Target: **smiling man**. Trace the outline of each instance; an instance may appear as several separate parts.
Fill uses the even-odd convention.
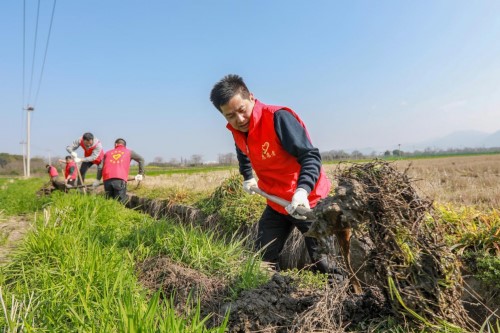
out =
[[[320,199],[327,196],[331,186],[322,167],[319,151],[312,144],[305,126],[297,114],[291,108],[263,104],[250,92],[240,76],[231,74],[226,76],[214,85],[210,97],[212,103],[218,109],[228,122],[227,127],[232,133],[235,143],[240,172],[243,177],[243,189],[253,195],[252,187],[258,187],[269,194],[278,196],[292,203],[285,208],[269,200],[259,221],[256,245],[257,249],[263,249],[263,259],[271,263],[278,269],[279,256],[289,235],[295,226],[302,234],[308,231],[313,222],[295,213],[297,206],[313,208]],[[316,269],[323,273],[330,273],[327,263],[316,254],[317,241],[313,238],[305,237],[306,247]],[[253,171],[255,171],[258,181],[254,178]]]

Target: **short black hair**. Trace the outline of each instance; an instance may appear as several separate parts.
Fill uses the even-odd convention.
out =
[[[249,99],[250,93],[242,77],[234,74],[229,74],[225,76],[218,82],[213,87],[210,95],[210,99],[213,105],[222,113],[221,106],[227,104],[229,100],[239,93],[243,99]]]
[[[71,155],[67,155],[65,158],[66,160],[71,159],[72,159],[72,156]]]
[[[119,138],[115,140],[115,145],[117,144],[121,144],[126,147],[126,142],[123,138]]]
[[[48,164],[44,167],[49,168],[51,166]]]
[[[87,132],[83,134],[83,137],[82,135],[83,140],[87,141],[92,140],[94,139],[94,135],[92,134],[93,133]]]

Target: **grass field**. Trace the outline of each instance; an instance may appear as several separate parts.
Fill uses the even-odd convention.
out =
[[[407,159],[396,160],[392,162],[402,171],[408,168],[408,176],[415,180],[414,184],[422,195],[442,204],[446,204],[474,206],[480,209],[490,209],[500,207],[500,154],[495,155],[481,155],[405,160]],[[200,169],[182,173],[180,172],[163,174],[159,171],[154,171],[155,177],[147,177],[142,185],[144,193],[154,189],[176,188],[180,191],[211,192],[225,179],[231,175],[238,173],[237,167],[206,171]],[[340,164],[325,164],[324,167],[332,180],[335,169],[350,164],[342,163]]]
[[[17,245],[11,247],[7,228],[0,236],[0,245],[8,243],[11,254],[0,267],[0,325],[5,332],[79,331],[138,332],[225,332],[226,321],[206,327],[210,317],[200,313],[201,301],[173,303],[172,297],[163,290],[148,290],[138,277],[138,269],[150,260],[165,262],[162,258],[168,257],[169,265],[191,270],[211,283],[228,285],[225,300],[237,298],[244,290],[252,289],[268,280],[259,268],[259,258],[242,246],[242,240],[237,238],[221,241],[217,233],[190,225],[179,225],[168,219],[159,221],[99,196],[56,193],[49,197],[37,198],[33,193],[48,179],[12,180],[0,178],[0,225],[17,223],[21,220],[30,227],[23,239],[16,239]],[[500,284],[500,218],[497,210],[500,202],[500,155],[484,155],[394,161],[399,170],[406,170],[421,195],[434,200],[439,222],[448,233],[446,241],[460,255],[475,253],[474,262],[485,283],[493,289]],[[193,205],[217,212],[224,218],[218,223],[248,223],[257,220],[263,206],[263,198],[242,194],[237,167],[227,168],[192,169],[188,172],[153,170],[138,187],[131,183],[128,190],[140,196],[167,199],[171,202]],[[364,332],[467,332],[463,330],[435,326],[414,330],[404,322],[394,322],[394,318],[388,318],[374,326],[367,322]],[[347,167],[347,163],[324,165],[334,183],[336,169]],[[499,322],[492,320],[491,324],[480,331],[500,333]],[[182,290],[187,281],[186,276],[179,278],[176,286]],[[331,332],[347,332],[341,325]],[[165,279],[167,271],[159,270],[159,277]],[[318,286],[325,281],[314,281]]]

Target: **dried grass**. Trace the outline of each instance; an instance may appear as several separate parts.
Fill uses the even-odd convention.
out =
[[[451,204],[455,206],[474,206],[479,209],[486,210],[500,207],[500,155],[483,155],[477,156],[446,157],[412,160],[398,160],[394,164],[401,172],[408,168],[407,175],[414,180],[413,185],[419,194],[423,197],[429,198],[441,204]],[[324,165],[331,179],[338,165]]]

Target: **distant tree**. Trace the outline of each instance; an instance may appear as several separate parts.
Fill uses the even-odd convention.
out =
[[[219,154],[218,157],[218,163],[222,165],[231,165],[236,162],[236,154],[234,153],[228,153],[226,154]]]
[[[153,161],[153,162],[158,164],[163,163],[163,158],[158,156],[154,158]]]
[[[8,164],[8,163],[7,159],[0,157],[0,167],[3,168]]]
[[[194,165],[201,165],[203,160],[203,156],[198,154],[195,154],[191,156],[191,158],[190,163]]]
[[[357,150],[354,150],[351,154],[352,158],[355,159],[360,159],[364,158],[364,157],[363,153]]]
[[[401,151],[397,149],[395,149],[395,151],[394,149],[392,153],[393,155],[394,156],[402,156],[402,151]]]
[[[387,157],[391,156],[391,152],[388,150],[387,149],[384,153],[384,156]]]
[[[171,158],[168,163],[169,165],[176,166],[180,164],[178,160],[175,158]]]

